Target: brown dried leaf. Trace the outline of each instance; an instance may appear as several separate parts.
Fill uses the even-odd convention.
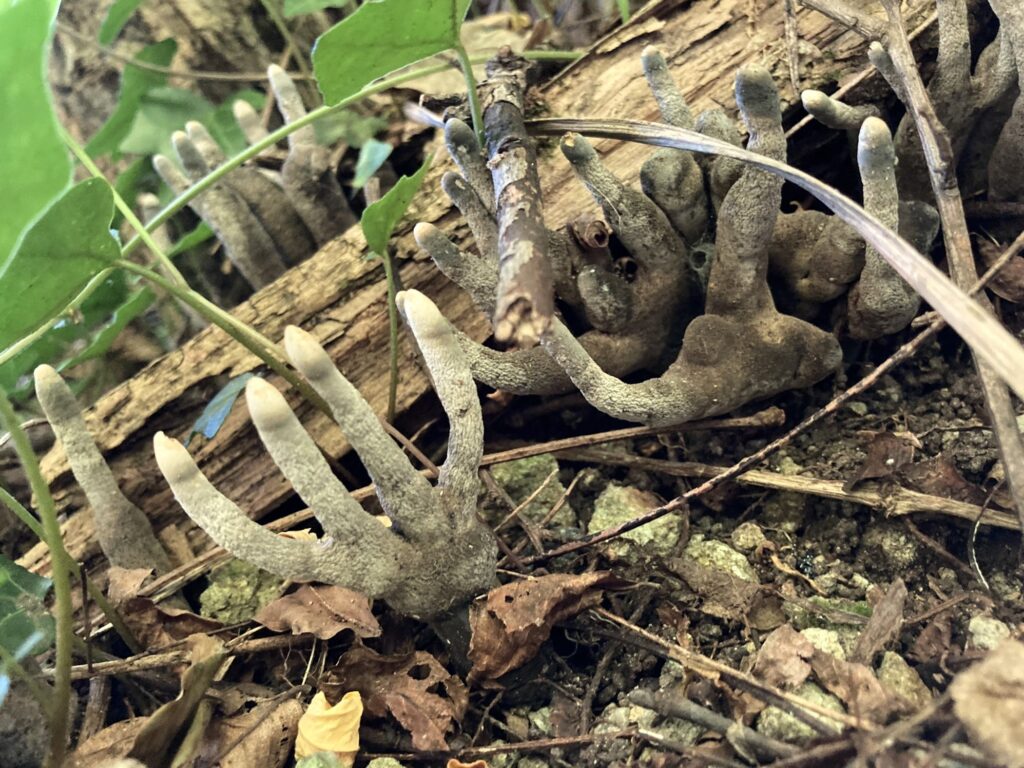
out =
[[[445,735],[462,717],[468,705],[468,693],[460,678],[450,674],[434,657],[423,651],[393,656],[383,656],[363,646],[358,646],[345,653],[322,687],[329,697],[337,701],[342,691],[357,690],[362,697],[366,713],[373,717],[383,717],[390,713],[411,735],[414,748],[424,750],[447,749]]]
[[[104,728],[85,741],[79,744],[69,759],[69,768],[100,768],[112,761],[127,755],[136,737],[146,723],[147,717],[137,717],[116,722]]]
[[[136,759],[152,768],[166,768],[176,754],[172,748],[177,741],[181,732],[187,727],[194,713],[226,656],[223,645],[218,639],[204,635],[195,635],[187,640],[192,652],[190,667],[182,674],[181,691],[176,699],[162,706],[151,715],[138,735],[128,756]]]
[[[935,663],[945,657],[949,652],[952,640],[952,620],[947,612],[943,612],[933,618],[920,632],[914,642],[908,655],[912,659],[921,663]]]
[[[187,610],[155,603],[151,598],[138,596],[139,590],[151,573],[151,569],[126,569],[111,566],[109,573],[107,594],[108,598],[121,615],[126,624],[140,644],[148,650],[156,650],[193,635],[213,632],[223,628],[222,623]]]
[[[951,458],[945,454],[941,454],[914,464],[906,466],[901,470],[901,474],[913,490],[939,497],[953,499],[977,505],[983,504],[987,496],[984,491],[964,478]]]
[[[452,757],[446,764],[446,768],[488,768],[488,764],[483,760],[477,760],[472,763],[464,763]]]
[[[814,645],[790,625],[786,624],[776,629],[766,636],[755,661],[752,672],[756,677],[773,686],[788,690],[796,689],[805,681],[812,671],[809,661],[815,653]]]
[[[210,724],[204,737],[200,754],[196,758],[196,765],[216,765],[220,768],[249,768],[254,765],[263,768],[279,768],[290,759],[297,732],[299,719],[303,712],[302,704],[296,698],[281,700],[265,700],[257,703],[253,708],[230,717],[217,718]]]
[[[873,608],[872,614],[859,637],[850,661],[870,664],[876,654],[890,644],[898,635],[902,627],[904,606],[908,595],[903,579],[897,578],[890,586],[881,599]]]
[[[870,718],[878,722],[885,722],[890,715],[900,709],[900,704],[894,696],[882,686],[871,669],[862,664],[844,661],[826,652],[816,649],[809,660],[817,678],[824,687],[840,699],[851,713]]]
[[[1002,298],[1015,303],[1024,303],[1024,258],[1018,255],[1010,260],[993,278],[987,286],[994,293]],[[986,269],[992,266],[1001,254],[1003,249],[990,241],[978,238],[976,242]]]
[[[472,663],[471,680],[493,681],[530,660],[548,637],[554,625],[600,603],[605,588],[622,589],[629,584],[608,572],[593,572],[579,575],[555,574],[521,580],[491,590],[485,599],[473,602],[470,611],[471,638],[469,656]]]
[[[352,630],[359,638],[378,637],[381,633],[381,627],[372,613],[369,599],[359,593],[337,586],[317,584],[303,584],[294,592],[276,599],[267,605],[254,617],[257,622],[275,631],[290,631],[293,635],[310,633],[323,640],[329,639],[346,629]]]
[[[965,727],[973,742],[994,760],[1015,768],[1024,766],[1024,703],[1024,644],[1016,640],[1006,640],[989,653],[983,660],[957,675],[952,682],[950,689],[954,703],[954,711]]]
[[[897,470],[913,461],[916,440],[907,435],[899,435],[888,432],[875,433],[867,447],[867,455],[861,466],[854,476],[844,484],[843,490],[849,493],[865,480],[891,477]]]
[[[724,570],[705,567],[691,557],[683,556],[672,561],[669,567],[683,578],[691,589],[703,599],[702,611],[707,614],[719,618],[730,620],[741,620],[745,618],[760,590],[760,585],[743,580]]]

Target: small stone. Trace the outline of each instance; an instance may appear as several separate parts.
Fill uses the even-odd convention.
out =
[[[800,632],[816,649],[829,654],[843,661],[847,660],[847,655],[840,641],[839,633],[833,630],[815,627],[809,627],[800,631]]]
[[[699,536],[695,535],[688,544],[684,553],[704,567],[726,572],[738,578],[755,584],[759,582],[756,572],[744,555],[723,542],[712,540],[706,540]]]
[[[593,514],[587,530],[591,533],[628,521],[661,505],[662,500],[653,493],[612,483],[602,493],[595,502]],[[633,552],[638,551],[648,557],[673,555],[680,539],[679,517],[670,514],[624,534],[606,544],[609,553],[620,559],[628,559]]]
[[[790,743],[805,744],[818,736],[816,731],[787,712],[774,706],[769,706],[760,713],[756,725],[756,730],[766,736]],[[844,712],[843,706],[838,698],[826,692],[815,683],[805,682],[795,690],[794,694],[815,704],[836,712]],[[831,724],[838,730],[841,726],[836,722],[812,713],[812,716]]]
[[[869,525],[863,536],[861,545],[870,559],[883,563],[895,573],[902,572],[919,562],[919,553],[920,547],[916,539],[906,533],[902,526],[898,526],[890,521],[881,521]]]
[[[864,403],[857,401],[850,401],[846,407],[856,415],[862,417],[866,416],[868,412],[868,406]]]
[[[201,615],[216,619],[227,625],[248,621],[266,605],[278,596],[283,582],[280,577],[243,561],[235,559],[210,574],[209,584],[199,597]]]
[[[755,523],[747,521],[741,524],[731,532],[730,538],[732,545],[738,550],[742,552],[749,552],[754,550],[767,540],[763,530]]]
[[[803,526],[807,505],[807,499],[805,495],[789,492],[781,492],[776,494],[772,494],[765,502],[760,520],[763,527],[787,533],[794,534]]]
[[[520,758],[516,764],[517,768],[549,768],[549,763],[543,759],[533,755],[527,755]]]
[[[990,616],[980,615],[971,618],[968,625],[968,636],[970,645],[977,650],[989,651],[993,649],[1010,636],[1011,632],[1009,627],[1003,622]]]
[[[778,463],[778,470],[780,474],[787,476],[794,476],[800,474],[803,470],[803,466],[794,461],[790,456],[783,456]]]
[[[394,759],[389,757],[380,757],[372,760],[367,764],[367,768],[405,768],[405,765]]]
[[[897,653],[886,651],[883,656],[877,672],[877,676],[882,685],[904,699],[911,704],[914,710],[921,710],[933,700],[931,692],[921,679],[917,672]]]
[[[558,467],[557,461],[552,454],[542,454],[492,466],[491,472],[495,480],[516,504],[520,504],[530,497]],[[533,522],[538,522],[543,519],[565,494],[566,489],[556,476],[550,480],[534,499],[520,511],[521,515]],[[576,514],[567,500],[548,524],[554,527],[572,527],[577,525]]]
[[[533,711],[528,714],[528,719],[532,729],[542,736],[550,736],[552,732],[550,719],[551,715],[551,711],[550,707],[543,707],[543,708]]]

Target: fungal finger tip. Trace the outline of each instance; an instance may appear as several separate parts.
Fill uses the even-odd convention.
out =
[[[47,364],[43,364],[36,367],[34,371],[34,378],[37,385],[41,383],[48,383],[60,378],[58,373],[55,368]]]
[[[821,91],[813,89],[807,89],[801,92],[801,101],[806,110],[812,112],[821,108],[828,102],[829,97]]]
[[[154,453],[159,469],[170,484],[186,479],[198,470],[187,450],[176,440],[159,431],[154,435],[153,442]]]
[[[252,419],[260,427],[275,426],[288,416],[290,410],[282,394],[270,383],[260,377],[254,377],[246,384],[246,400]]]
[[[427,243],[436,236],[439,231],[436,226],[427,222],[419,222],[414,226],[413,235],[416,242],[425,248]]]
[[[318,378],[329,372],[333,367],[330,357],[318,342],[307,332],[296,326],[288,326],[285,331],[284,339],[286,352],[293,363],[303,374],[310,378]]]

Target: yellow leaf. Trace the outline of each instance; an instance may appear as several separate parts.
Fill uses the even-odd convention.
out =
[[[359,728],[363,707],[359,691],[349,691],[334,707],[330,706],[323,692],[317,693],[298,722],[298,733],[295,745],[295,757],[299,759],[320,752],[328,751],[337,753],[343,764],[350,766],[354,763],[355,756],[359,748]]]

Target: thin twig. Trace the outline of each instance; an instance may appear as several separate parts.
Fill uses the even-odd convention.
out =
[[[889,20],[886,49],[899,82],[895,90],[905,96],[909,113],[913,117],[928,166],[931,183],[941,220],[946,253],[952,280],[963,289],[977,280],[977,271],[962,201],[956,177],[955,158],[948,133],[940,122],[921,78],[906,32],[897,0],[882,0]],[[990,361],[972,344],[976,367],[1009,486],[1020,519],[1024,524],[1024,445],[1016,421],[1016,415],[1007,386],[997,376]],[[977,298],[986,311],[992,312],[991,301],[983,294]]]

